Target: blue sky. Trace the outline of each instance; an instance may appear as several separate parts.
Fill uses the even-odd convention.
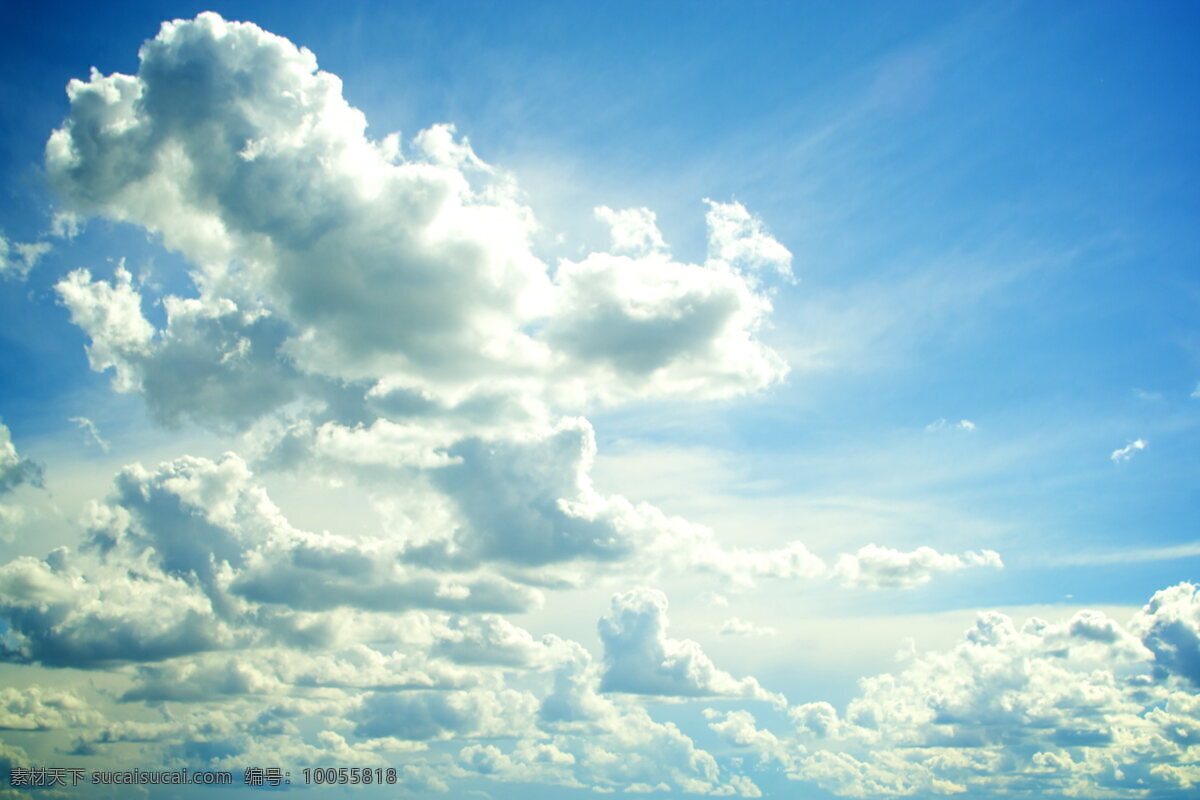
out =
[[[1200,531],[1200,369],[1196,9],[1187,3],[510,4],[457,3],[12,5],[0,11],[0,632],[0,760],[14,766],[155,767],[393,766],[411,796],[580,797],[599,791],[757,797],[1186,797],[1200,780]]]

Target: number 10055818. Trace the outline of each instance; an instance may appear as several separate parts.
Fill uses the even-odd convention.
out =
[[[305,784],[327,784],[358,785],[383,784],[388,785],[397,783],[397,771],[393,768],[361,768],[357,767],[349,768],[345,767],[335,768],[306,768],[302,770]]]

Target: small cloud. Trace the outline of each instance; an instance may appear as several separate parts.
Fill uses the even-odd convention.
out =
[[[963,419],[955,423],[949,422],[944,418],[940,418],[926,426],[925,431],[932,432],[947,429],[966,431],[971,432],[976,429],[976,424],[967,419]]]
[[[698,643],[690,640],[677,640],[668,637],[667,597],[660,591],[644,587],[613,596],[611,613],[600,619],[598,630],[604,648],[605,666],[600,685],[600,691],[673,697],[741,697],[772,702],[778,707],[786,707],[786,699],[781,695],[766,691],[753,676],[739,679],[717,668]]]
[[[1148,442],[1140,438],[1131,442],[1124,447],[1114,450],[1110,456],[1111,460],[1117,463],[1130,460],[1136,452],[1146,449]]]
[[[777,634],[777,629],[767,626],[759,626],[735,617],[725,620],[718,630],[719,634],[728,636],[757,637],[773,636]]]
[[[1163,399],[1162,393],[1157,391],[1149,391],[1138,388],[1134,388],[1133,393],[1136,398],[1146,401],[1159,401]]]
[[[613,243],[613,252],[641,257],[653,253],[665,254],[669,251],[657,226],[655,213],[648,208],[635,208],[616,211],[606,206],[600,206],[594,209],[595,215],[609,226]]]
[[[1200,399],[1200,381],[1198,381],[1195,389],[1191,392],[1190,397],[1194,399]]]
[[[69,212],[56,212],[52,219],[50,235],[56,238],[70,240],[79,234],[84,226],[84,221],[80,216]]]
[[[869,543],[854,554],[844,554],[839,557],[832,572],[845,586],[874,589],[911,589],[927,583],[938,573],[953,572],[968,568],[987,566],[998,569],[1004,566],[999,554],[992,550],[970,551],[961,554],[941,553],[929,547],[920,547],[909,553]]]
[[[72,417],[68,420],[74,423],[83,431],[87,434],[86,441],[99,447],[101,451],[107,453],[109,450],[109,445],[101,436],[96,425],[90,419],[81,416],[79,417]]]
[[[41,465],[27,458],[21,457],[13,444],[10,431],[4,423],[0,421],[0,495],[7,494],[20,485],[25,484],[40,488],[43,484],[43,471]]]
[[[0,276],[7,277],[14,277],[19,280],[25,278],[29,272],[36,264],[51,248],[50,244],[44,242],[30,243],[11,242],[0,233]]]

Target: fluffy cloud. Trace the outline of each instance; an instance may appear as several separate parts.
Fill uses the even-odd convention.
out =
[[[656,253],[666,255],[668,248],[657,226],[656,214],[648,208],[636,208],[617,211],[605,206],[595,208],[595,215],[609,226],[612,242],[613,253],[639,257]]]
[[[166,298],[168,327],[154,332],[137,310],[137,294],[120,273],[114,286],[93,283],[86,272],[76,272],[58,287],[78,324],[91,336],[94,368],[116,367],[120,388],[140,388],[164,419],[183,415],[247,421],[300,392],[293,371],[336,381],[381,381],[445,399],[513,379],[535,394],[550,381],[559,400],[662,391],[725,396],[759,388],[783,376],[784,363],[754,337],[771,307],[757,274],[766,269],[789,276],[790,254],[739,204],[709,203],[710,257],[705,265],[673,263],[647,209],[598,212],[613,225],[615,254],[598,253],[553,271],[532,252],[529,238],[537,224],[511,179],[481,161],[449,125],[418,133],[405,155],[396,136],[375,142],[364,135],[367,120],[342,97],[340,80],[318,69],[313,54],[250,24],[230,23],[210,13],[168,24],[141,49],[138,75],[100,75],[70,83],[71,115],[47,142],[46,165],[52,182],[74,214],[100,214],[146,227],[197,266],[198,299]],[[249,392],[247,377],[265,372],[277,378],[266,395]]]
[[[499,779],[528,781],[532,775],[545,782],[610,791],[621,788],[631,791],[679,791],[701,794],[760,796],[757,787],[746,776],[724,774],[713,755],[699,748],[673,724],[654,721],[642,706],[630,702],[629,695],[602,692],[603,672],[583,647],[575,643],[567,643],[558,652],[551,691],[542,699],[538,714],[539,729],[553,737],[554,753],[520,744],[502,760],[496,753],[472,751],[462,754],[478,773],[490,768]]]
[[[11,625],[3,643],[8,659],[80,666],[117,661],[148,661],[290,636],[295,612],[318,612],[346,608],[398,612],[412,607],[455,611],[520,611],[538,603],[538,593],[491,574],[435,573],[401,564],[397,544],[300,531],[289,524],[240,458],[228,453],[220,462],[190,456],[162,464],[152,472],[136,464],[122,471],[107,502],[92,505],[84,551],[99,558],[72,558],[62,549],[43,561],[23,557],[0,567],[0,613]]]
[[[24,484],[41,487],[43,474],[41,466],[27,458],[21,457],[13,444],[10,430],[0,421],[0,496],[10,493],[18,486]]]
[[[733,744],[757,752],[762,760],[780,764],[792,779],[814,783],[839,795],[855,797],[967,793],[974,796],[1038,793],[1043,795],[1183,798],[1193,789],[1192,766],[1200,755],[1200,707],[1195,694],[1196,641],[1200,630],[1200,594],[1195,586],[1183,584],[1161,591],[1125,626],[1095,611],[1082,611],[1061,624],[1033,618],[1020,628],[1003,613],[984,612],[962,642],[950,651],[911,655],[903,671],[860,680],[861,694],[840,714],[829,703],[813,702],[788,709],[797,730],[786,738],[759,728],[745,712],[710,712],[710,726]]]
[[[121,265],[116,269],[113,283],[93,282],[87,269],[78,269],[57,284],[56,290],[71,314],[72,321],[88,334],[91,342],[87,349],[90,365],[98,371],[114,368],[114,389],[127,390],[141,385],[133,366],[151,351],[153,328],[141,312],[141,297],[133,288],[131,274]]]
[[[432,655],[443,657],[460,664],[487,664],[513,666],[532,666],[543,661],[550,651],[545,642],[538,642],[525,630],[512,624],[502,617],[488,615],[473,618],[462,616],[451,617],[437,632],[437,641],[431,651]]]
[[[779,632],[770,626],[760,626],[736,617],[732,617],[725,620],[718,629],[719,634],[729,636],[751,637],[774,636]]]
[[[244,310],[227,298],[184,299],[168,295],[163,301],[167,316],[167,329],[157,332],[142,313],[142,296],[133,285],[131,273],[119,265],[111,283],[93,279],[88,269],[75,270],[55,286],[74,323],[89,336],[88,357],[94,370],[114,369],[113,387],[121,391],[142,390],[154,415],[172,425],[187,416],[202,422],[245,424],[291,399],[297,375],[279,357],[279,349],[285,338],[285,329],[262,307]]]
[[[710,722],[709,727],[730,743],[736,746],[750,749],[757,753],[762,763],[776,762],[785,767],[794,763],[795,752],[791,746],[769,731],[758,728],[754,716],[748,711],[740,710],[722,713],[710,708],[705,710],[704,716],[708,719],[717,721]]]
[[[605,667],[600,690],[653,695],[694,697],[701,696],[733,696],[786,704],[782,696],[767,691],[753,678],[736,679],[716,667],[695,641],[668,639],[667,598],[661,592],[642,588],[613,596],[611,613],[600,621],[599,630],[605,653]]]
[[[445,790],[457,779],[473,776],[501,781],[538,782],[604,791],[660,789],[693,793],[757,797],[761,792],[747,776],[728,773],[673,724],[658,722],[627,696],[600,693],[601,672],[582,646],[550,637],[537,643],[528,633],[498,618],[443,617],[408,611],[396,651],[387,654],[361,644],[314,653],[275,647],[245,647],[236,654],[208,653],[137,666],[121,703],[149,703],[164,710],[161,722],[106,721],[69,694],[12,695],[8,704],[13,723],[23,728],[68,727],[77,731],[76,755],[115,755],[114,746],[137,745],[148,759],[177,759],[194,766],[230,768],[247,759],[294,765],[396,765],[423,787]],[[523,670],[533,691],[505,687],[500,671]],[[431,741],[471,742],[444,756],[428,749]]]
[[[260,669],[244,657],[236,659],[227,657],[216,659],[194,659],[170,661],[160,665],[142,665],[138,667],[135,687],[122,694],[123,702],[190,702],[207,701],[227,696],[267,693],[281,689],[281,684],[273,675]]]
[[[380,695],[399,692],[483,690],[495,691],[503,688],[502,669],[537,669],[552,662],[558,645],[535,642],[526,631],[504,622],[499,636],[495,618],[480,625],[458,616],[443,620],[421,612],[404,612],[389,632],[386,626],[361,627],[361,621],[344,615],[338,619],[342,634],[322,642],[310,641],[303,650],[292,643],[243,650],[235,654],[209,653],[186,656],[154,664],[139,664],[131,675],[133,686],[122,695],[122,702],[172,702],[193,703],[218,702],[230,698],[257,696],[272,702],[309,695],[343,699],[347,707],[362,708],[358,701],[371,692]],[[373,647],[361,642],[362,638],[384,639]]]
[[[50,244],[45,242],[27,243],[11,242],[0,232],[0,278],[12,278],[23,279],[36,264],[51,248]]]
[[[904,552],[872,544],[859,549],[854,555],[846,554],[839,557],[832,572],[846,585],[870,588],[910,588],[926,583],[938,572],[951,572],[970,567],[987,566],[998,568],[1004,566],[996,551],[967,552],[961,555],[940,553],[930,547],[921,547],[911,552]]]
[[[592,484],[591,471],[596,454],[595,432],[584,418],[569,418],[546,430],[533,429],[519,438],[467,438],[446,449],[446,463],[430,473],[431,484],[452,500],[458,512],[457,525],[451,536],[435,537],[407,549],[405,558],[417,564],[464,567],[490,562],[526,568],[583,564],[594,570],[620,568],[625,575],[632,567],[648,575],[662,571],[710,573],[744,589],[761,580],[836,580],[860,588],[912,588],[928,582],[934,574],[981,566],[1002,567],[1000,557],[991,550],[945,555],[925,546],[909,553],[870,544],[853,554],[842,554],[831,566],[798,541],[771,550],[725,547],[710,528],[667,515],[649,503],[633,503],[621,495],[601,495]]]
[[[47,690],[37,685],[20,690],[10,688],[0,689],[0,730],[43,730],[96,724],[102,718],[86,702],[72,692]]]
[[[592,488],[589,472],[595,453],[594,433],[585,419],[565,420],[546,434],[519,441],[484,441],[475,437],[458,443],[447,452],[458,462],[437,470],[432,478],[436,486],[454,500],[464,521],[452,543],[437,543],[413,552],[413,558],[443,562],[497,560],[532,566],[582,559],[609,561],[631,555],[634,541],[601,512],[606,502]]]
[[[709,203],[709,260],[703,265],[679,263],[669,257],[648,209],[615,212],[603,207],[598,213],[612,225],[615,253],[593,253],[580,262],[562,261],[554,278],[560,293],[559,309],[547,328],[547,341],[576,362],[589,367],[589,381],[626,388],[636,378],[642,393],[648,386],[661,393],[687,392],[733,394],[768,385],[785,375],[787,364],[753,337],[772,309],[768,297],[758,290],[756,270],[767,264],[790,276],[790,252],[766,235],[740,204]]]
[[[1161,674],[1174,674],[1187,680],[1195,687],[1200,688],[1200,587],[1185,583],[1157,592],[1135,621],[1134,626],[1148,649],[1153,653],[1156,671]],[[1101,636],[1110,635],[1105,631],[1100,631]]]
[[[497,693],[474,691],[470,692],[419,692],[370,694],[363,698],[361,708],[352,715],[356,723],[355,734],[369,738],[395,737],[404,740],[446,739],[466,736],[497,737],[528,729],[537,708],[536,701],[527,694],[514,691],[505,691]]]
[[[512,328],[536,308],[548,279],[525,245],[531,222],[484,166],[443,127],[417,138],[423,160],[396,164],[395,147],[365,138],[366,119],[342,99],[339,79],[317,70],[314,55],[248,24],[228,23],[211,13],[189,22],[165,23],[159,36],[142,47],[139,76],[99,76],[69,85],[73,114],[47,145],[47,167],[58,190],[80,209],[135,222],[163,234],[165,243],[201,265],[221,264],[209,278],[229,290],[233,270],[255,290],[269,295],[297,326],[291,352],[303,364],[345,377],[406,371],[434,377],[448,365],[477,362],[481,350],[519,348],[520,335]]]
[[[767,233],[761,221],[752,216],[740,203],[721,203],[706,199],[709,209],[707,220],[710,233],[708,258],[710,262],[756,273],[766,270],[774,271],[787,279],[792,277],[791,265],[792,255],[785,247]]]
[[[209,599],[186,581],[156,571],[146,574],[107,571],[101,575],[87,576],[53,558],[43,561],[24,556],[0,567],[0,615],[9,627],[0,641],[0,656],[6,660],[60,666],[92,667],[113,662],[158,660],[182,654],[232,646],[236,640],[228,626],[214,616]]]
[[[209,591],[218,592],[231,603],[236,598],[306,610],[325,610],[343,606],[399,610],[420,606],[450,610],[522,610],[536,602],[536,594],[489,575],[441,576],[401,567],[398,548],[381,540],[355,540],[327,533],[315,534],[293,528],[255,482],[245,462],[229,453],[219,462],[189,458],[162,465],[154,475],[137,467],[128,468],[117,481],[114,516],[129,514],[129,524],[115,529],[112,525],[94,528],[93,539],[104,551],[120,543],[130,552],[144,552],[168,574],[192,577]]]

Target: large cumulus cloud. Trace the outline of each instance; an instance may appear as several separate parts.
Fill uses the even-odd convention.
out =
[[[93,338],[93,365],[140,373],[140,386],[165,413],[252,415],[285,398],[247,396],[241,369],[294,370],[341,380],[390,381],[427,392],[470,391],[497,379],[527,378],[533,392],[568,384],[585,397],[664,391],[725,395],[760,388],[782,377],[786,365],[755,337],[771,307],[759,275],[766,268],[787,274],[790,256],[740,205],[710,204],[710,259],[702,266],[669,260],[651,217],[632,215],[644,230],[631,234],[630,212],[612,212],[617,248],[637,255],[597,254],[550,269],[529,245],[537,224],[511,179],[482,162],[450,126],[435,126],[416,135],[406,153],[398,137],[368,139],[365,118],[343,98],[339,78],[318,70],[314,55],[254,26],[203,13],[197,20],[168,23],[141,49],[138,75],[99,75],[70,83],[71,115],[46,146],[46,166],[52,182],[72,211],[132,222],[155,232],[197,266],[199,299],[190,305],[175,298],[165,330],[152,333],[136,320],[128,282],[105,291],[80,272],[59,287],[76,320]],[[202,410],[169,383],[150,377],[185,358],[191,375],[204,375],[231,394]],[[103,343],[116,333],[105,319],[127,319],[123,349],[106,358]],[[209,352],[197,347],[204,326]]]

